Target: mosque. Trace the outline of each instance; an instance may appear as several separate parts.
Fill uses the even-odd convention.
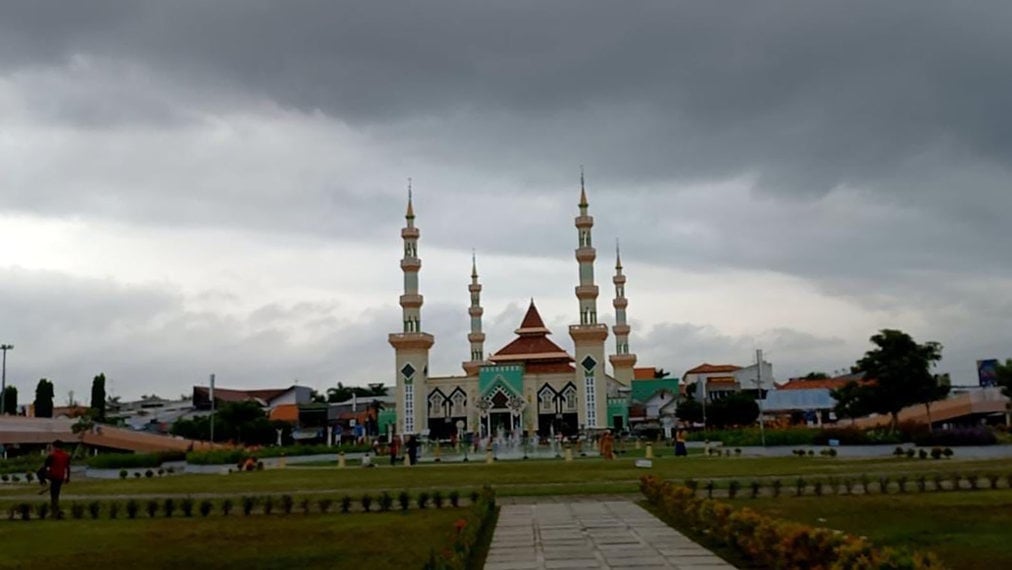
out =
[[[421,316],[423,297],[419,290],[420,259],[418,245],[420,236],[409,191],[405,226],[401,231],[405,253],[400,263],[404,280],[404,294],[399,298],[403,316],[403,331],[388,335],[395,353],[396,395],[396,431],[401,434],[427,434],[432,438],[447,438],[470,432],[484,438],[490,435],[573,435],[584,430],[623,429],[628,421],[628,395],[637,358],[629,349],[629,327],[626,317],[625,278],[617,248],[614,278],[615,298],[614,353],[608,356],[613,374],[606,372],[605,354],[608,326],[598,322],[597,301],[599,290],[594,277],[596,253],[591,236],[595,218],[591,216],[582,174],[578,217],[574,218],[579,243],[574,253],[579,266],[579,283],[575,289],[579,310],[579,322],[568,327],[574,348],[572,354],[549,338],[550,332],[532,301],[511,342],[486,357],[482,327],[481,285],[473,258],[468,312],[470,317],[470,359],[462,363],[464,375],[429,377],[429,355],[435,339],[423,330]]]

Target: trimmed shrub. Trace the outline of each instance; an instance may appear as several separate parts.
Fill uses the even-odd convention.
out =
[[[478,491],[474,490],[469,494],[470,504],[474,504],[478,502],[480,495]]]
[[[222,502],[221,506],[222,514],[225,516],[229,516],[232,510],[233,506],[232,500],[229,498],[225,498]]]
[[[129,473],[126,469],[122,469],[119,471],[119,475],[120,479],[124,480],[128,478]]]
[[[979,486],[979,474],[973,473],[967,476],[967,480],[969,484],[971,490],[978,490]]]
[[[328,498],[320,498],[317,503],[319,509],[321,513],[325,514],[329,513],[332,506],[333,501]]]
[[[187,496],[183,498],[180,502],[180,506],[184,516],[188,518],[192,517],[194,505],[194,501],[192,497]]]
[[[96,520],[100,518],[101,508],[101,504],[97,501],[91,501],[88,506],[88,510],[90,515],[93,520]]]
[[[906,486],[909,478],[905,475],[900,475],[897,479],[898,488],[900,493],[906,493]]]
[[[76,520],[80,520],[84,517],[85,509],[84,505],[76,502],[71,504],[71,513],[72,517]]]
[[[775,498],[780,496],[782,487],[782,482],[779,478],[772,481],[772,487],[773,495]]]
[[[452,508],[459,508],[459,501],[460,495],[457,490],[452,490],[448,495],[449,500]]]
[[[968,427],[964,428],[954,428],[946,430],[936,430],[919,434],[914,438],[914,442],[920,446],[964,446],[993,445],[998,443],[997,437],[991,430],[985,427]]]
[[[862,488],[863,493],[867,496],[870,492],[870,479],[868,475],[862,474],[859,479],[860,484]]]
[[[17,507],[17,511],[21,518],[21,520],[26,521],[30,520],[32,506],[28,503],[20,503]],[[48,503],[45,507],[48,513]]]
[[[139,479],[143,475],[139,472],[135,472],[133,473],[134,477]]]
[[[999,474],[988,474],[987,479],[989,483],[991,489],[997,489],[1000,478]]]
[[[393,498],[387,491],[383,491],[379,497],[378,502],[379,510],[382,512],[387,512],[391,509],[393,502]]]
[[[294,507],[294,501],[291,495],[287,494],[283,494],[280,499],[282,511],[285,515],[290,515]]]
[[[480,567],[481,549],[475,548],[480,544],[487,544],[494,529],[497,511],[494,492],[486,486],[468,509],[465,515],[454,522],[451,544],[438,549],[439,555],[436,554],[437,548],[430,549],[430,558],[423,568],[435,570],[464,570]]]
[[[443,507],[444,502],[444,498],[440,490],[435,490],[432,494],[432,500],[435,507],[439,509]]]
[[[166,498],[164,502],[163,508],[165,517],[170,518],[173,516],[176,507],[175,502],[173,498]]]
[[[129,499],[126,504],[126,509],[127,515],[129,519],[135,519],[138,513],[139,509],[139,505],[137,501],[133,499]]]
[[[813,491],[816,496],[822,496],[823,492],[823,482],[820,480],[816,480],[813,485]]]
[[[932,459],[936,459],[936,460],[941,458],[943,454],[942,448],[938,447],[933,447],[931,450],[930,454],[932,458]]]
[[[213,508],[213,504],[209,499],[205,499],[200,502],[199,511],[202,517],[207,518],[211,513]]]
[[[887,476],[880,476],[878,480],[880,493],[884,494],[888,494],[889,488],[890,478]]]
[[[796,496],[802,496],[804,492],[807,482],[802,478],[800,477],[796,479],[795,484],[796,492]]]
[[[961,483],[963,478],[962,474],[958,473],[952,473],[950,477],[952,484],[952,490],[959,490],[961,487]]]
[[[149,469],[144,472],[144,476],[147,478],[151,478],[154,476],[154,472],[150,469]]]
[[[109,518],[113,520],[117,519],[120,509],[120,504],[115,501],[111,501],[108,510],[109,514]]]
[[[419,509],[426,509],[428,505],[430,497],[429,492],[423,491],[418,494],[416,501]]]
[[[263,510],[265,515],[271,515],[273,510],[274,504],[274,498],[269,495],[264,498],[262,502]]]
[[[922,493],[926,491],[926,478],[923,474],[917,477],[917,483],[918,491]]]
[[[751,498],[756,499],[758,496],[760,491],[761,485],[760,481],[756,480],[752,480],[750,484],[751,494]]]
[[[365,494],[361,497],[360,501],[364,511],[368,513],[370,512],[373,499],[370,494]]]
[[[303,514],[308,515],[311,511],[311,503],[308,498],[304,498],[299,501],[299,507]]]
[[[46,519],[49,513],[50,506],[49,503],[43,501],[36,505],[36,516],[41,520]],[[54,517],[59,515],[54,514]],[[82,517],[83,515],[83,509],[82,511]],[[24,520],[28,520],[26,517]]]
[[[410,495],[405,491],[401,491],[398,496],[398,501],[401,511],[407,511],[409,507],[410,503]]]
[[[740,483],[736,480],[731,480],[728,485],[728,495],[729,499],[733,499],[736,497],[737,493],[740,488]]]
[[[918,457],[923,460],[928,458],[928,451],[922,448],[918,450]]]
[[[852,494],[854,483],[853,479],[847,478],[843,478],[843,487],[846,495]]]
[[[241,500],[242,506],[243,516],[250,516],[257,502],[257,498],[250,496],[243,496]]]
[[[351,507],[352,501],[352,497],[345,495],[340,500],[340,512],[344,514],[349,513]]]
[[[900,446],[897,446],[892,454],[897,457],[903,457],[905,454],[904,448]]]
[[[162,452],[158,453],[106,453],[86,458],[87,466],[94,469],[112,469],[123,468],[127,469],[148,468],[157,468],[165,461],[182,461],[186,455],[182,452]]]
[[[953,450],[949,447],[947,447],[943,449],[942,453],[945,458],[951,458],[954,454]]]
[[[944,490],[943,483],[945,477],[941,474],[937,473],[933,475],[933,479],[935,491],[940,491]]]

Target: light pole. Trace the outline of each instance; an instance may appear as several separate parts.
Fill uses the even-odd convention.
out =
[[[3,353],[2,360],[2,373],[0,373],[1,380],[0,381],[0,416],[6,413],[6,354],[8,350],[13,350],[14,346],[11,344],[0,344],[0,349]]]

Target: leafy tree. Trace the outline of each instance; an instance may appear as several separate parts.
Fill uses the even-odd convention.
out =
[[[941,359],[942,345],[936,342],[917,344],[911,336],[899,330],[883,329],[869,339],[877,347],[865,353],[864,357],[857,361],[855,368],[871,380],[871,403],[875,412],[891,414],[890,432],[895,432],[899,411],[906,406],[922,403],[932,395],[928,387],[938,383],[931,371],[932,367]]]
[[[734,393],[713,401],[708,405],[707,414],[707,423],[719,427],[752,425],[757,419],[759,414],[759,406],[752,397],[744,393]]]
[[[6,387],[3,400],[4,400],[4,410],[0,411],[0,413],[15,415],[17,411],[18,402],[17,404],[18,392],[15,386],[10,385]]]
[[[683,422],[692,423],[697,423],[702,422],[703,417],[701,404],[693,398],[689,397],[678,403],[675,416]]]
[[[948,396],[951,389],[951,382],[949,374],[932,375],[932,382],[926,383],[917,390],[921,401],[925,405],[929,432],[932,430],[931,411],[931,403],[943,399]]]
[[[34,403],[35,417],[51,418],[53,414],[53,408],[54,388],[51,382],[44,378],[37,383],[36,394]]]
[[[996,371],[996,377],[997,385],[1001,387],[1002,392],[1005,397],[1009,399],[1006,408],[1008,414],[1012,413],[1012,359],[1007,359],[1004,364],[999,362]]]
[[[106,392],[105,388],[106,380],[104,373],[101,373],[94,377],[91,389],[91,403],[90,407],[95,420],[100,422],[105,420],[106,404]]]
[[[367,398],[388,395],[388,388],[382,383],[371,383],[365,388],[357,386],[345,386],[342,382],[338,382],[337,387],[327,388],[326,395],[326,401],[329,403],[336,403],[348,401],[354,396],[360,398]]]
[[[806,380],[827,379],[830,377],[827,373],[819,371],[812,371],[801,378]]]
[[[214,416],[215,441],[231,441],[248,445],[269,445],[275,443],[277,438],[276,429],[288,430],[288,438],[283,433],[283,440],[290,438],[290,426],[284,422],[273,422],[268,419],[266,414],[257,403],[250,401],[244,402],[230,402],[222,404]],[[211,415],[174,422],[171,430],[172,434],[191,439],[206,440],[210,439]]]
[[[832,397],[837,401],[833,409],[839,416],[854,419],[868,415],[874,412],[875,408],[872,403],[874,396],[871,392],[873,388],[865,384],[854,381],[850,381],[842,387],[831,392]]]
[[[654,379],[662,379],[670,376],[670,372],[666,371],[662,368],[654,368]]]

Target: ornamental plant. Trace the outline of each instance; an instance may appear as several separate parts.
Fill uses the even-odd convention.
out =
[[[329,513],[332,506],[332,500],[328,498],[322,498],[317,501],[317,505],[321,513],[325,514]]]
[[[188,518],[192,517],[194,505],[194,500],[188,496],[183,498],[180,502],[180,506],[184,516]]]
[[[401,491],[398,495],[398,501],[401,511],[407,511],[410,505],[410,497],[409,493],[405,491]]]

